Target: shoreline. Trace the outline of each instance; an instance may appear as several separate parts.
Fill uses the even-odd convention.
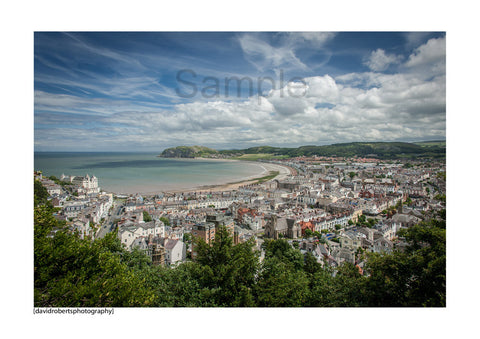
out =
[[[260,176],[256,175],[248,177],[236,182],[221,184],[206,185],[195,187],[190,189],[180,190],[166,191],[165,193],[197,192],[202,192],[206,191],[210,192],[231,191],[235,190],[242,186],[250,185],[256,183],[257,181],[273,172],[279,172],[276,176],[272,178],[267,181],[278,180],[283,180],[295,172],[293,169],[285,165],[276,164],[250,161],[234,160],[229,161],[238,161],[254,163],[259,165],[265,169]]]
[[[263,168],[262,173],[240,178],[237,181],[224,183],[205,185],[201,185],[177,189],[148,191],[149,192],[142,192],[138,191],[129,193],[119,193],[111,191],[105,191],[106,193],[110,193],[115,195],[128,196],[138,194],[145,196],[153,196],[161,193],[168,194],[182,193],[201,192],[216,192],[237,190],[239,187],[253,184],[262,178],[274,172],[279,172],[276,176],[268,180],[267,182],[273,180],[283,180],[295,172],[293,169],[285,165],[276,164],[252,161],[247,161],[232,159],[221,159],[199,158],[194,158],[200,160],[226,161],[231,162],[243,162],[255,164]]]

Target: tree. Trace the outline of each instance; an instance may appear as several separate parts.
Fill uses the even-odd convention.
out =
[[[349,263],[344,263],[335,270],[327,266],[317,271],[310,280],[310,292],[308,306],[321,307],[341,307],[364,306],[365,302],[364,290],[363,286],[365,278],[361,276],[357,267]]]
[[[48,203],[48,199],[49,195],[47,190],[42,184],[39,180],[34,180],[34,206],[43,205]]]
[[[188,251],[189,248],[192,242],[192,234],[190,233],[184,233],[182,241],[186,244],[186,250]]]
[[[292,266],[291,267],[296,270],[299,270],[303,268],[304,259],[302,253],[298,249],[294,249],[286,240],[282,239],[274,240],[266,239],[262,246],[265,250],[265,256],[270,258],[275,257],[287,264]]]
[[[203,239],[197,238],[195,241],[195,249],[197,253],[195,261],[207,270],[207,266],[211,270],[211,274],[205,282],[206,287],[213,291],[212,297],[218,306],[252,306],[253,300],[253,296],[251,290],[255,282],[255,278],[259,264],[259,257],[257,252],[253,249],[254,245],[253,238],[241,244],[233,245],[233,239],[225,226],[221,225],[216,230],[215,239],[211,245],[206,243]]]
[[[148,222],[152,221],[152,219],[149,213],[147,212],[149,211],[144,210],[143,213],[143,221]]]
[[[304,233],[304,237],[309,238],[313,235],[313,233],[311,229],[307,228],[306,228]]]
[[[367,254],[367,266],[366,270],[369,275],[365,285],[368,298],[368,305],[372,307],[386,307],[403,306],[407,303],[406,296],[406,290],[411,274],[409,264],[409,258],[405,253],[396,252],[391,254],[387,254],[371,253]]]
[[[215,290],[208,287],[209,282],[212,278],[213,272],[208,266],[203,266],[195,262],[185,262],[173,269],[171,268],[159,266],[152,266],[144,273],[145,285],[150,289],[154,290],[155,296],[154,306],[159,307],[212,307],[219,306],[214,298]]]
[[[102,239],[91,241],[87,239],[81,239],[66,229],[62,229],[56,232],[52,238],[44,236],[55,223],[53,220],[43,219],[46,215],[41,211],[37,211],[34,251],[34,303],[36,307],[91,307],[148,306],[152,304],[154,297],[152,291],[144,288],[141,280],[127,264],[122,261],[122,249],[116,235],[111,233]]]
[[[168,218],[164,217],[160,217],[160,221],[162,221],[166,226],[170,226],[170,222]]]
[[[261,307],[303,307],[308,300],[309,292],[309,281],[306,274],[303,270],[296,270],[290,263],[282,261],[279,257],[274,256],[265,259],[263,263],[256,283],[254,287],[254,294],[257,301],[257,305]]]
[[[366,255],[366,265],[363,276],[358,267],[345,262],[337,268],[329,267],[325,260],[323,268],[311,253],[303,254],[283,239],[275,240],[266,239],[262,246],[265,251],[265,260],[260,263],[253,239],[234,246],[231,235],[223,225],[218,227],[214,241],[210,245],[199,239],[195,240],[196,261],[183,263],[174,269],[151,265],[151,259],[138,249],[129,252],[124,249],[114,233],[109,233],[102,239],[81,239],[53,217],[52,208],[45,199],[35,196],[34,219],[34,306],[39,307],[117,307],[121,306],[138,307],[152,306],[159,307],[292,307],[311,306],[316,307],[387,306],[445,306],[446,300],[446,237],[445,210],[440,211],[429,220],[399,232],[410,245],[402,252],[395,250],[390,253],[371,253]],[[45,198],[44,191],[38,185],[33,189]],[[362,255],[360,248],[355,255]]]
[[[399,231],[399,236],[405,237],[409,245],[404,252],[395,251],[390,254],[369,254],[366,269],[370,275],[366,285],[366,293],[369,297],[368,302],[370,306],[437,306],[444,307],[446,303],[446,235],[445,229],[437,226],[434,220],[423,222],[408,229]]]
[[[304,256],[304,271],[309,274],[313,275],[314,274],[322,269],[321,265],[317,262],[317,260],[311,252],[306,252]]]
[[[138,253],[132,253],[130,259],[114,233],[107,234],[104,238],[95,240],[81,239],[53,217],[51,207],[46,204],[38,204],[34,209],[34,307],[90,307],[149,306],[153,304],[154,298],[153,291],[145,287],[140,276],[136,274],[138,266],[144,266]],[[41,201],[41,197],[34,197],[35,203]]]

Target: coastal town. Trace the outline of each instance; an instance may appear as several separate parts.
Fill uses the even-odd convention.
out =
[[[395,337],[430,337],[473,333],[476,280],[466,277],[473,272],[474,245],[464,240],[478,238],[470,231],[471,188],[458,180],[467,176],[457,175],[474,156],[466,142],[476,124],[468,122],[473,105],[469,105],[468,85],[459,74],[472,78],[475,68],[455,70],[469,66],[469,30],[444,29],[445,6],[399,6],[388,14],[375,12],[379,4],[341,4],[338,9],[307,3],[273,7],[260,2],[238,4],[245,13],[225,4],[181,3],[172,11],[162,2],[155,9],[143,4],[135,17],[136,3],[126,6],[126,17],[119,16],[123,4],[99,4],[82,11],[82,3],[69,13],[57,13],[51,5],[44,16],[34,7],[35,19],[18,41],[27,43],[27,53],[7,53],[28,66],[5,63],[14,76],[6,98],[15,104],[6,113],[19,119],[17,124],[4,123],[6,130],[25,125],[23,117],[33,110],[33,128],[24,128],[25,136],[10,133],[4,167],[13,186],[3,195],[18,206],[33,188],[33,210],[9,210],[13,225],[29,234],[17,238],[34,244],[21,258],[13,257],[19,250],[14,241],[4,256],[14,279],[6,279],[7,317],[21,317],[17,323],[6,318],[15,333],[28,331],[49,337],[73,332],[73,336],[144,336],[158,330],[162,336],[224,337],[229,334],[242,337],[271,337],[326,336],[371,337],[373,332]],[[69,24],[76,17],[87,23],[99,17],[102,30],[50,30],[57,17]],[[447,35],[454,85],[448,87],[459,94],[448,100],[448,166],[447,161]],[[387,23],[381,31],[341,30],[345,12],[349,28],[358,18],[361,26]],[[137,16],[141,29],[109,31],[110,18],[129,24]],[[26,195],[19,188],[20,169],[24,168],[31,186]],[[287,31],[265,23],[267,16],[287,25]],[[194,17],[202,21],[201,31],[181,28],[194,22]],[[405,21],[420,23],[420,30],[408,31]],[[330,21],[339,29],[319,32]],[[9,157],[11,152],[22,158],[34,151],[28,160]],[[448,170],[448,243],[447,238],[447,166]],[[240,30],[251,23],[261,29]],[[427,24],[431,17],[440,18],[434,26]],[[214,318],[216,330],[205,330]],[[17,138],[27,150],[16,148]],[[9,29],[7,41],[16,39]],[[461,16],[461,23],[474,22]],[[29,84],[26,91],[16,85]],[[27,92],[33,104],[23,98]]]
[[[304,253],[310,252],[321,265],[328,265],[334,268],[346,262],[356,265],[361,273],[365,263],[364,252],[387,253],[406,246],[404,239],[396,234],[401,228],[408,228],[445,210],[446,176],[445,162],[441,160],[380,160],[375,158],[357,157],[350,158],[313,156],[273,160],[264,160],[260,163],[273,174],[269,180],[250,180],[234,184],[173,192],[160,192],[148,195],[136,194],[118,194],[102,191],[97,177],[92,173],[81,176],[48,177],[37,171],[35,177],[46,189],[58,220],[63,220],[70,229],[82,238],[98,239],[113,231],[127,251],[140,250],[152,258],[152,264],[173,267],[183,262],[195,259],[195,238],[211,243],[219,226],[224,225],[230,233],[235,245],[253,238],[262,261],[264,254],[262,243],[267,239],[286,239],[290,245]]]

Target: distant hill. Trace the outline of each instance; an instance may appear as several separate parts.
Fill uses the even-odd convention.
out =
[[[354,157],[352,156],[371,157],[381,159],[445,158],[446,152],[446,141],[436,142],[405,143],[407,142],[361,142],[343,143],[321,146],[316,146],[312,145],[293,148],[285,148],[266,146],[260,146],[237,150],[224,150],[218,151],[208,148],[200,146],[187,147],[183,146],[167,149],[162,153],[161,157],[208,157],[215,154],[215,156],[234,157],[238,158],[248,154],[269,155],[269,157],[275,156],[279,157],[320,156]]]
[[[201,146],[179,146],[171,148],[165,149],[158,157],[171,158],[185,158],[206,157],[210,156],[213,154],[218,154],[218,151],[207,147]]]
[[[446,142],[407,143],[405,142],[361,142],[343,143],[321,146],[303,146],[296,148],[284,148],[265,146],[253,147],[241,150],[228,150],[220,151],[220,153],[225,155],[258,154],[270,154],[278,156],[287,156],[291,157],[306,156],[327,156],[350,157],[356,156],[371,157],[382,159],[419,158],[429,157],[438,158],[444,158],[446,153]]]

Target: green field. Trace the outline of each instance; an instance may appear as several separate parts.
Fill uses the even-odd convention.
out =
[[[264,153],[260,153],[258,154],[244,154],[240,156],[234,157],[231,158],[231,159],[247,161],[267,160],[276,159],[282,159],[289,158],[289,156],[285,155],[277,155]]]
[[[435,147],[433,146],[442,147],[446,147],[446,141],[426,141],[422,142],[418,142],[414,143],[420,146],[427,147]]]

